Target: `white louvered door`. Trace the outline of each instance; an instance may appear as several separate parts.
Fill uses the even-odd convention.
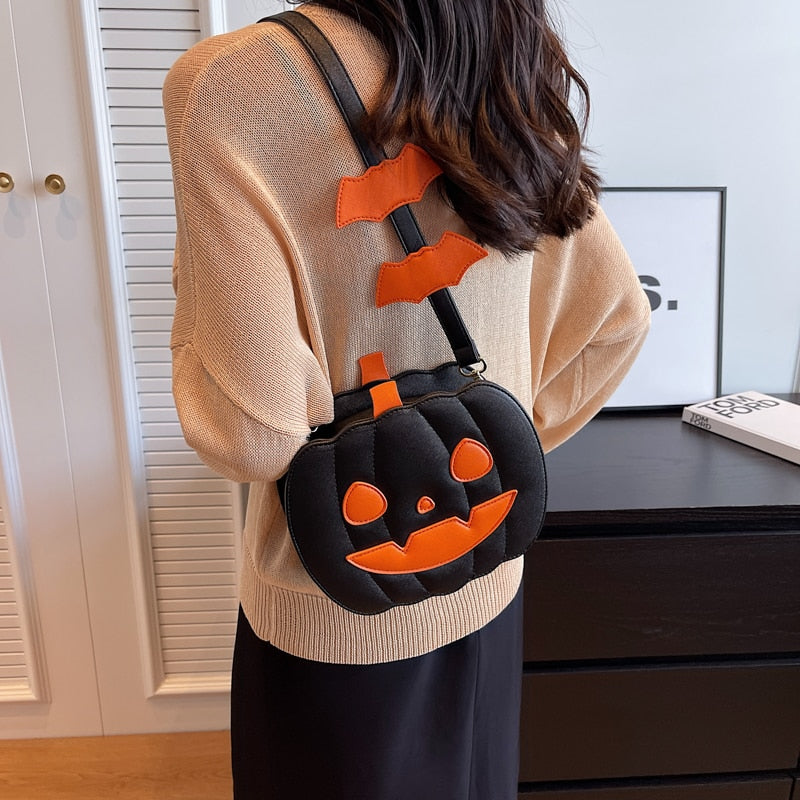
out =
[[[109,190],[119,223],[119,237],[109,242],[116,284],[117,338],[126,403],[129,479],[137,508],[137,536],[142,557],[139,563],[139,615],[149,621],[149,688],[160,695],[227,690],[236,614],[236,543],[241,525],[240,488],[212,473],[184,443],[171,397],[169,337],[174,304],[171,275],[175,228],[170,167],[161,108],[161,88],[168,68],[181,53],[200,39],[200,14],[192,0],[172,0],[163,3],[98,0],[96,17],[101,51],[98,62],[108,116],[99,115],[99,136],[106,136],[114,159]]]
[[[18,577],[19,570],[11,557],[11,543],[5,520],[5,510],[0,506],[0,696],[7,697],[30,693],[31,683],[28,672],[27,641],[22,629],[20,611]]]
[[[151,620],[151,662],[153,688],[161,694],[227,690],[236,615],[237,548],[242,521],[242,489],[212,473],[184,443],[170,393],[169,334],[174,306],[171,273],[175,228],[171,175],[161,104],[161,89],[167,70],[179,54],[213,29],[241,27],[285,6],[275,0],[233,0],[226,6],[187,0],[95,0],[102,53],[96,66],[102,70],[108,117],[100,120],[100,137],[106,133],[113,153],[113,182],[109,188],[120,224],[119,257],[113,274],[124,277],[124,292],[120,284],[114,302],[126,305],[125,323],[116,333],[122,361],[130,357],[126,396],[137,401],[138,419],[128,426],[129,466],[140,509],[139,541],[147,543],[142,562],[145,571],[152,563],[152,574],[140,575],[140,585],[150,590],[140,597],[140,614]]]
[[[84,0],[84,19],[87,38],[96,33],[94,52],[90,54],[90,72],[95,79],[95,116],[101,168],[105,170],[106,232],[112,305],[116,309],[114,335],[124,409],[125,473],[132,514],[129,521],[134,543],[134,592],[144,658],[144,675],[150,710],[190,702],[201,716],[203,704],[226,709],[236,614],[237,552],[243,518],[243,489],[213,473],[183,441],[171,395],[169,337],[174,306],[171,270],[175,237],[174,203],[160,92],[168,68],[180,54],[207,33],[223,31],[225,14],[221,3],[198,3],[194,0]],[[259,3],[268,12],[281,9],[283,3]]]

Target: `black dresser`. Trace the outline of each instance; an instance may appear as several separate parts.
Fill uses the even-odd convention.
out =
[[[525,667],[522,719],[520,797],[532,800],[800,800],[800,467],[682,423],[678,412],[604,414],[548,457],[550,500],[545,528],[528,555],[525,576]]]

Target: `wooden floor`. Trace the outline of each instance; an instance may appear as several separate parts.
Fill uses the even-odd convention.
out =
[[[0,741],[0,799],[5,800],[210,800],[230,800],[232,796],[230,772],[230,733],[226,732],[60,739],[41,739]]]

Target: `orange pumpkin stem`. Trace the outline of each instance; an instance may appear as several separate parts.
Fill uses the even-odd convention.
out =
[[[379,381],[387,381],[390,377],[385,362],[383,353],[379,351],[361,357],[358,361],[361,370],[362,386]]]
[[[375,418],[393,408],[402,407],[402,402],[395,381],[386,381],[373,387],[369,390],[372,398],[373,406],[373,413]]]

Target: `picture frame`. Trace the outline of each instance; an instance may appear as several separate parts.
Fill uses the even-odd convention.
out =
[[[619,410],[681,407],[718,396],[721,392],[722,328],[727,187],[605,187],[600,198],[600,203],[630,256],[651,305],[652,315],[651,330],[634,365],[604,408]]]

